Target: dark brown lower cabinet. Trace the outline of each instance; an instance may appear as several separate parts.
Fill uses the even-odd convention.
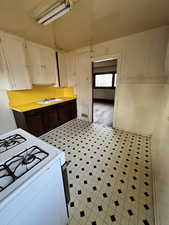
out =
[[[51,108],[53,109],[48,109],[44,112],[42,118],[43,116],[43,120],[45,132],[49,132],[48,131],[53,129],[59,126],[60,124],[59,120],[58,109],[56,108]]]
[[[38,112],[36,112],[31,115],[26,116],[25,121],[27,126],[26,129],[28,131],[36,136],[38,136],[42,135],[44,130],[44,126],[42,118],[40,113]],[[21,126],[18,127],[22,128]]]
[[[67,122],[72,119],[77,117],[77,111],[76,100],[73,100],[50,106],[25,112],[20,112],[13,110],[14,115],[16,122],[18,128],[21,128],[27,131],[36,136],[39,136],[63,124]]]
[[[76,113],[75,108],[73,104],[63,104],[65,105],[61,105],[58,109],[58,113],[60,121],[60,124],[63,124],[74,118],[75,118],[75,114],[77,118],[77,111]]]

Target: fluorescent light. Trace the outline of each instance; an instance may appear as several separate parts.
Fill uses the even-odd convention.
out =
[[[41,24],[52,17],[57,14],[61,11],[66,8],[66,4],[64,3],[59,6],[55,8],[50,11],[48,12],[50,13],[48,13],[38,20],[38,23]]]
[[[45,21],[44,23],[43,21],[43,25],[46,25],[50,23],[64,15],[70,11],[70,8],[65,8],[65,9],[58,13],[54,16],[53,16]]]
[[[37,17],[37,22],[40,24],[46,25],[50,23],[64,15],[69,12],[71,8],[69,0],[62,0],[62,2],[57,2],[49,7],[48,9],[43,12],[38,16]]]

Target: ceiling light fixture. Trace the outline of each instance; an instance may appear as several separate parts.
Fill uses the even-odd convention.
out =
[[[37,17],[37,22],[40,24],[46,25],[52,22],[69,12],[71,8],[70,6],[70,2],[68,1],[63,1],[65,2],[61,1],[63,2],[56,3],[50,7],[42,13]]]

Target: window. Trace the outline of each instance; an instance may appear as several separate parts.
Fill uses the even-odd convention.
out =
[[[113,74],[115,73],[108,73],[106,74],[95,74],[94,77],[94,88],[115,88],[117,83],[117,73]]]
[[[95,87],[112,87],[112,84],[113,74],[99,74],[101,75],[96,75],[95,78]]]
[[[118,86],[117,85],[117,73],[115,73],[114,76],[114,87]]]

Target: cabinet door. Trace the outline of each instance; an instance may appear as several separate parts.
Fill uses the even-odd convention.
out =
[[[28,128],[28,132],[29,132],[34,135],[37,136],[39,136],[43,134],[44,132],[45,134],[45,131],[43,121],[42,114],[38,112],[32,112],[32,114],[28,115],[26,115],[26,123]]]
[[[42,82],[45,84],[56,84],[57,87],[58,85],[58,75],[56,62],[56,58],[55,51],[53,49],[45,48],[41,48],[40,54],[41,58],[42,77]]]
[[[26,46],[27,58],[27,62],[29,71],[31,78],[33,84],[38,84],[41,80],[42,72],[40,56],[40,50],[39,46],[31,42],[28,42],[27,40]]]
[[[25,50],[25,44],[24,39],[11,35],[4,33],[3,32],[2,39],[2,43],[3,51],[6,63],[8,73],[8,77],[9,81],[10,89],[16,90],[29,89],[32,87],[28,71],[26,63]]]
[[[68,103],[64,103],[59,105],[58,108],[59,116],[60,124],[66,123],[67,122],[77,117],[76,108],[76,103],[72,102]]]
[[[70,120],[69,117],[68,113],[68,109],[67,105],[61,104],[59,107],[58,111],[59,113],[59,117],[60,125],[65,123],[69,121]]]
[[[47,132],[59,126],[59,121],[58,112],[57,108],[53,107],[54,108],[46,108],[44,112],[43,113],[43,118],[45,130]]]
[[[28,56],[27,57],[29,68],[30,73],[32,78],[32,83],[38,85],[43,85],[56,84],[58,87],[58,77],[56,61],[56,57],[55,52],[54,50],[47,47],[30,42],[27,42],[27,52]]]
[[[7,68],[4,54],[3,47],[2,37],[2,33],[0,33],[0,89],[5,90],[7,90],[11,88],[12,84],[13,83],[9,83],[8,71]]]

